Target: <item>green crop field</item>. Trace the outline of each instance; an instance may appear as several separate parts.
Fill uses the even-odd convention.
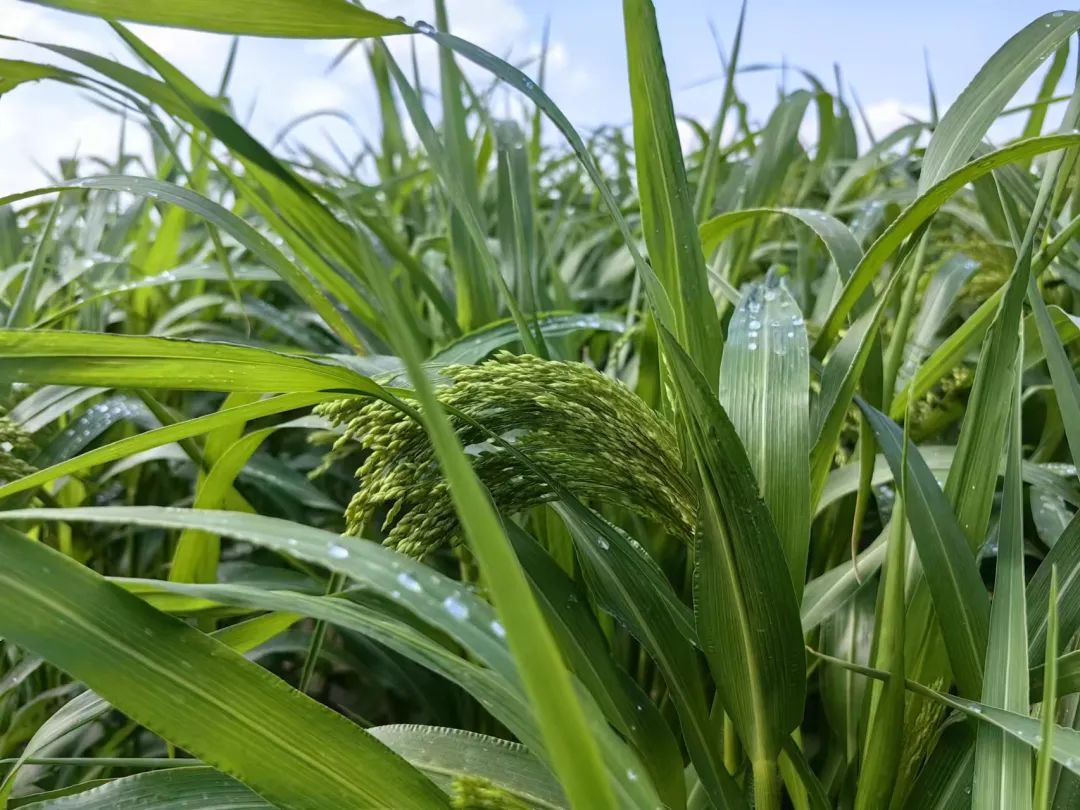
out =
[[[1080,807],[1080,91],[1070,56],[1080,12],[1047,13],[1005,41],[947,110],[931,96],[928,117],[866,138],[858,106],[806,74],[755,124],[740,90],[742,17],[722,29],[725,78],[715,89],[716,111],[681,141],[652,0],[622,0],[633,125],[577,131],[545,90],[545,57],[515,65],[455,35],[441,0],[427,23],[387,18],[344,0],[39,0],[43,5],[109,19],[115,35],[92,52],[37,42],[35,59],[0,59],[0,106],[58,83],[113,112],[153,146],[69,159],[52,183],[0,198],[0,809],[649,809],[1066,810]],[[252,135],[222,82],[202,88],[124,24],[131,22],[252,36],[346,40],[373,80],[372,137],[356,155],[286,149]],[[439,46],[429,71],[387,43],[412,37]]]

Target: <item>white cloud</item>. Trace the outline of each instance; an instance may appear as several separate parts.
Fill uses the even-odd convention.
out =
[[[0,98],[0,194],[41,185],[45,179],[42,168],[55,172],[59,157],[90,154],[115,155],[119,139],[120,121],[113,115],[90,104],[73,88],[60,86],[48,81],[39,81],[17,88]],[[29,40],[60,44],[90,50],[99,44],[103,24],[91,19],[13,0],[0,0],[0,33]],[[0,57],[63,65],[64,57],[32,45],[2,40],[0,44]]]
[[[518,0],[447,0],[447,11],[452,33],[487,50],[536,75],[541,46],[541,29],[531,25]],[[596,91],[596,83],[590,71],[574,61],[566,44],[556,39],[548,42],[546,84],[549,94],[566,110],[568,105],[589,108],[588,95]],[[391,54],[411,81],[414,59],[426,96],[437,95],[439,88],[439,48],[434,42],[422,36],[402,36],[385,39]],[[359,47],[330,75],[334,82],[345,82],[349,90],[347,110],[363,123],[373,121],[374,94],[366,57]],[[399,16],[409,22],[434,22],[430,0],[376,0],[367,4],[373,10],[392,16]],[[517,115],[523,110],[532,111],[532,105],[518,92],[504,86],[496,89],[491,108],[498,115]],[[304,42],[305,51],[321,60],[322,65],[328,65],[348,43],[340,40],[320,41]],[[459,56],[457,60],[460,69],[477,90],[486,90],[494,80],[492,74]],[[301,90],[291,106],[297,113],[304,102],[308,111],[316,107]],[[437,104],[428,104],[429,113],[438,118]],[[412,128],[407,120],[403,123],[408,131]]]
[[[329,77],[321,76],[301,79],[289,84],[289,89],[282,100],[286,113],[293,116],[324,109],[346,109],[350,104],[350,92],[345,82]]]
[[[929,109],[923,104],[907,102],[894,98],[887,98],[869,104],[864,107],[866,118],[876,138],[880,138],[905,125],[915,120],[926,120],[929,115]]]
[[[8,36],[68,45],[73,47],[90,48],[94,43],[93,27],[100,24],[89,18],[65,13],[44,7],[14,0],[0,0],[0,32]],[[9,50],[30,53],[30,49],[11,43],[3,43],[3,53],[8,54]]]
[[[55,173],[60,158],[78,154],[83,157],[98,156],[113,160],[117,154],[122,121],[114,115],[63,89],[47,88],[39,84],[17,89],[0,101],[0,193],[8,193],[41,185],[45,179],[42,169]],[[148,143],[137,126],[128,125],[126,151],[144,152]]]
[[[680,118],[676,120],[676,126],[679,137],[682,150],[684,155],[700,147],[701,143],[697,133],[693,126],[684,119]]]
[[[166,59],[180,67],[191,78],[204,87],[216,87],[231,43],[231,37],[204,32],[135,24],[128,26],[134,33]],[[120,52],[126,52],[126,48],[120,46]]]
[[[321,109],[337,109],[352,116],[366,137],[374,138],[378,119],[374,90],[366,60],[359,48],[330,75],[324,71],[345,42],[243,38],[229,92],[239,113],[256,135],[269,144],[281,127],[299,116]],[[78,146],[80,153],[115,154],[119,130],[117,117],[86,102],[79,90],[49,82],[35,82],[0,98],[0,193],[33,186],[42,180],[34,161],[52,168]],[[525,13],[520,0],[447,0],[451,31],[465,39],[535,73],[541,32]],[[102,21],[13,0],[0,0],[0,34],[70,45],[136,65],[136,59]],[[215,92],[231,41],[228,36],[132,24],[133,31],[208,91]],[[550,41],[547,57],[547,88],[564,110],[592,109],[597,81],[584,64],[576,62],[564,42]],[[438,94],[438,47],[422,35],[387,38],[390,50],[411,79],[413,48],[426,92]],[[373,0],[367,4],[374,10],[411,21],[434,21],[430,0]],[[347,125],[324,117],[302,125],[290,135],[291,142],[304,141],[322,153],[327,151],[323,134],[328,128],[336,134]],[[63,57],[24,45],[0,42],[0,56],[66,64]],[[499,113],[521,110],[525,99],[510,89],[499,89],[492,106]],[[485,89],[493,79],[489,73],[460,58],[462,70],[478,89]],[[428,107],[437,118],[437,104]],[[357,143],[355,135],[344,144]]]

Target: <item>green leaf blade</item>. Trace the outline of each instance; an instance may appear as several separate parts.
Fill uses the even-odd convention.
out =
[[[326,710],[219,643],[157,611],[69,559],[5,527],[0,527],[0,576],[7,594],[17,594],[0,616],[0,633],[74,675],[122,710],[219,769],[247,781],[271,801],[299,808],[348,807],[364,802],[396,801],[420,807],[445,807],[448,803],[430,782],[349,721]]]
[[[411,33],[414,29],[402,21],[392,20],[341,0],[262,0],[255,14],[249,4],[232,0],[221,2],[217,0],[187,0],[183,3],[134,0],[28,0],[37,4],[91,16],[219,33],[274,37],[313,38],[362,38]]]
[[[726,349],[722,360],[719,396],[747,452],[763,498],[772,515],[797,596],[802,597],[810,536],[809,353],[804,320],[795,301],[784,286],[770,281],[747,292],[730,322]]]

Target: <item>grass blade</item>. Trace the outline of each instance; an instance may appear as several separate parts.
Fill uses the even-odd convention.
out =
[[[676,336],[712,388],[717,384],[723,339],[715,303],[709,289],[704,260],[695,223],[692,200],[687,182],[653,4],[651,0],[624,0],[623,6],[633,118],[638,181],[644,236],[650,259],[674,307]]]
[[[200,807],[227,807],[233,810],[273,810],[274,806],[264,800],[243,784],[210,768],[189,766],[168,768],[116,779],[58,797],[43,797],[37,801],[34,794],[24,797],[27,804],[19,804],[31,810],[111,810],[115,808],[136,807],[148,810],[195,810]],[[186,764],[184,760],[175,760],[181,764]]]
[[[354,391],[376,395],[382,388],[363,375],[334,364],[247,347],[218,343],[123,335],[50,331],[0,330],[0,371],[6,379],[22,382],[141,388],[160,388],[261,393],[279,392]]]
[[[490,781],[530,808],[538,810],[555,810],[566,806],[566,801],[560,788],[543,765],[522,746],[500,739],[457,729],[412,725],[379,726],[371,730],[372,735],[413,764],[449,793],[453,792],[455,779],[463,777],[479,777]]]
[[[873,681],[866,693],[867,724],[855,803],[856,810],[870,810],[888,805],[900,769],[903,739],[905,661],[904,656],[904,604],[907,528],[902,512],[895,516],[889,531],[888,550],[876,614],[873,659],[877,667],[889,675],[883,682]]]
[[[29,0],[37,4],[98,17],[223,33],[259,36],[338,39],[386,36],[411,32],[411,27],[402,22],[390,19],[341,0],[261,0],[258,13],[254,15],[249,4],[235,0],[187,0],[180,4],[158,0],[143,3],[138,0]]]
[[[406,806],[446,807],[445,798],[421,775],[356,726],[307,699],[255,665],[183,623],[162,614],[68,558],[7,528],[0,527],[0,575],[7,593],[16,594],[0,617],[0,633],[67,671],[129,715],[216,767],[245,781],[270,801],[304,809],[354,805],[365,796],[373,804],[390,800]],[[43,567],[49,571],[48,579],[38,576]]]
[[[468,461],[463,448],[422,367],[422,359],[405,325],[407,318],[386,279],[376,275],[376,292],[391,308],[390,326],[395,332],[397,348],[412,380],[424,425],[450,489],[451,496],[466,538],[475,555],[505,630],[519,675],[536,713],[555,771],[573,807],[602,809],[615,807],[614,793],[606,778],[599,748],[554,639],[531,592],[524,573],[487,492]]]
[[[926,150],[919,182],[919,192],[925,192],[969,160],[996,118],[1030,75],[1080,27],[1080,12],[1056,12],[1042,15],[1016,34],[991,57],[942,118]]]
[[[46,271],[46,262],[50,259],[53,248],[54,237],[53,233],[61,206],[59,198],[53,203],[46,223],[41,232],[30,263],[24,274],[18,294],[8,314],[6,326],[10,328],[24,328],[30,325],[34,319],[36,302]]]
[[[933,474],[916,448],[910,444],[904,449],[900,429],[879,411],[861,400],[857,401],[898,481],[906,474],[904,506],[941,627],[952,670],[962,694],[967,696],[983,694],[983,663],[989,634],[990,604],[979,572],[965,536]],[[904,456],[907,460],[906,471],[902,466]]]
[[[1080,468],[1080,382],[1067,355],[1058,331],[1054,324],[1035,279],[1031,277],[1028,281],[1027,293],[1054,388],[1074,466]]]
[[[805,663],[797,602],[784,555],[767,508],[759,496],[751,465],[732,423],[707,384],[669,333],[661,332],[680,404],[703,490],[696,548],[694,584],[695,614],[702,648],[713,672],[722,703],[752,758],[758,800],[768,807],[778,806],[774,769],[783,741],[800,721],[805,697]]]
[[[1058,632],[1057,609],[1058,594],[1056,570],[1052,570],[1051,575],[1049,600],[1047,610],[1047,639],[1043,686],[1041,698],[1042,740],[1036,763],[1034,797],[1032,803],[1034,810],[1049,810],[1050,802],[1051,756],[1057,700],[1058,674],[1057,670],[1058,654]]]
[[[0,486],[0,498],[41,486],[66,475],[71,475],[98,465],[125,458],[140,452],[207,433],[221,427],[312,405],[328,399],[328,395],[297,394],[273,397],[254,403],[221,410],[214,413],[159,428],[116,441],[65,460]]]
[[[744,296],[729,325],[728,344],[722,360],[719,397],[745,447],[762,496],[772,516],[797,596],[801,601],[810,538],[809,393],[809,354],[804,321],[797,305],[785,287],[775,279],[752,287]]]
[[[1006,469],[999,534],[995,595],[991,609],[989,638],[986,653],[986,669],[996,677],[984,680],[982,698],[984,704],[1017,713],[1026,713],[1029,707],[1029,680],[1026,657],[1028,644],[1024,589],[1022,481],[1020,476],[1021,448],[1020,375],[1016,373],[1012,392],[1009,398],[1011,413],[1009,424]],[[999,730],[985,725],[979,728],[976,741],[972,802],[978,807],[1022,810],[1031,806],[1032,792],[1031,756],[1027,746]]]
[[[1041,137],[1018,142],[987,154],[956,170],[922,193],[894,220],[866,251],[828,316],[814,345],[813,355],[821,357],[836,338],[852,310],[877,276],[883,266],[904,241],[921,227],[961,188],[1001,166],[1030,158],[1036,155],[1080,145],[1080,134],[1062,134]]]

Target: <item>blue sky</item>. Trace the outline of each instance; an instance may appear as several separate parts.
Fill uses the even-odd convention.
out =
[[[999,45],[1032,19],[1062,6],[1050,0],[909,0],[903,3],[844,0],[749,0],[742,63],[786,63],[808,69],[832,86],[833,63],[841,65],[846,91],[853,86],[875,125],[884,132],[902,122],[904,112],[925,113],[927,94],[922,52],[926,49],[942,106],[949,104]],[[552,50],[550,93],[575,124],[623,123],[630,118],[619,0],[447,0],[454,31],[498,53],[520,59],[536,53],[545,21],[550,18]],[[364,60],[358,53],[329,77],[323,70],[341,43],[247,39],[242,44],[233,90],[240,110],[251,110],[250,125],[266,141],[289,119],[322,106],[349,111],[361,132],[371,133],[374,107]],[[42,179],[33,161],[49,166],[78,147],[83,154],[113,152],[117,138],[117,122],[67,88],[34,84],[0,98],[0,192],[26,188]],[[677,111],[708,120],[716,107],[721,89],[718,81],[705,81],[719,72],[719,62],[707,23],[711,20],[729,47],[739,9],[736,0],[657,0],[658,15]],[[76,45],[98,52],[122,57],[124,49],[101,23],[14,0],[0,0],[0,34]],[[138,32],[204,86],[215,87],[228,43],[227,38],[198,33],[138,27]],[[745,75],[739,86],[755,117],[764,117],[774,102],[779,74],[772,72]],[[294,136],[324,150],[328,134],[347,148],[358,141],[349,127],[324,119],[303,125]],[[373,0],[368,6],[409,19],[432,19],[430,0]],[[60,61],[56,57],[19,45],[0,43],[0,56]],[[425,73],[435,68],[433,46],[420,44],[420,64]],[[407,59],[410,42],[396,37],[392,49]]]
[[[854,86],[865,106],[892,99],[911,105],[924,105],[927,97],[923,50],[927,50],[937,89],[943,103],[955,97],[989,56],[1016,31],[1041,14],[1063,7],[1052,0],[912,0],[897,2],[837,0],[749,0],[742,58],[743,63],[787,63],[809,69],[831,86],[834,62],[840,65],[847,84]],[[658,18],[677,105],[681,110],[708,112],[715,107],[718,92],[716,83],[693,90],[684,89],[698,79],[715,74],[718,69],[715,48],[706,21],[711,19],[729,45],[739,9],[738,0],[658,0]],[[562,41],[574,56],[588,60],[592,71],[608,86],[619,87],[625,80],[625,59],[622,42],[621,3],[574,0],[524,0],[520,4],[534,26],[539,27],[546,15],[552,17],[553,37]],[[763,111],[769,109],[776,77],[744,78],[742,86]],[[617,91],[601,101],[612,117],[626,110],[626,94]]]

